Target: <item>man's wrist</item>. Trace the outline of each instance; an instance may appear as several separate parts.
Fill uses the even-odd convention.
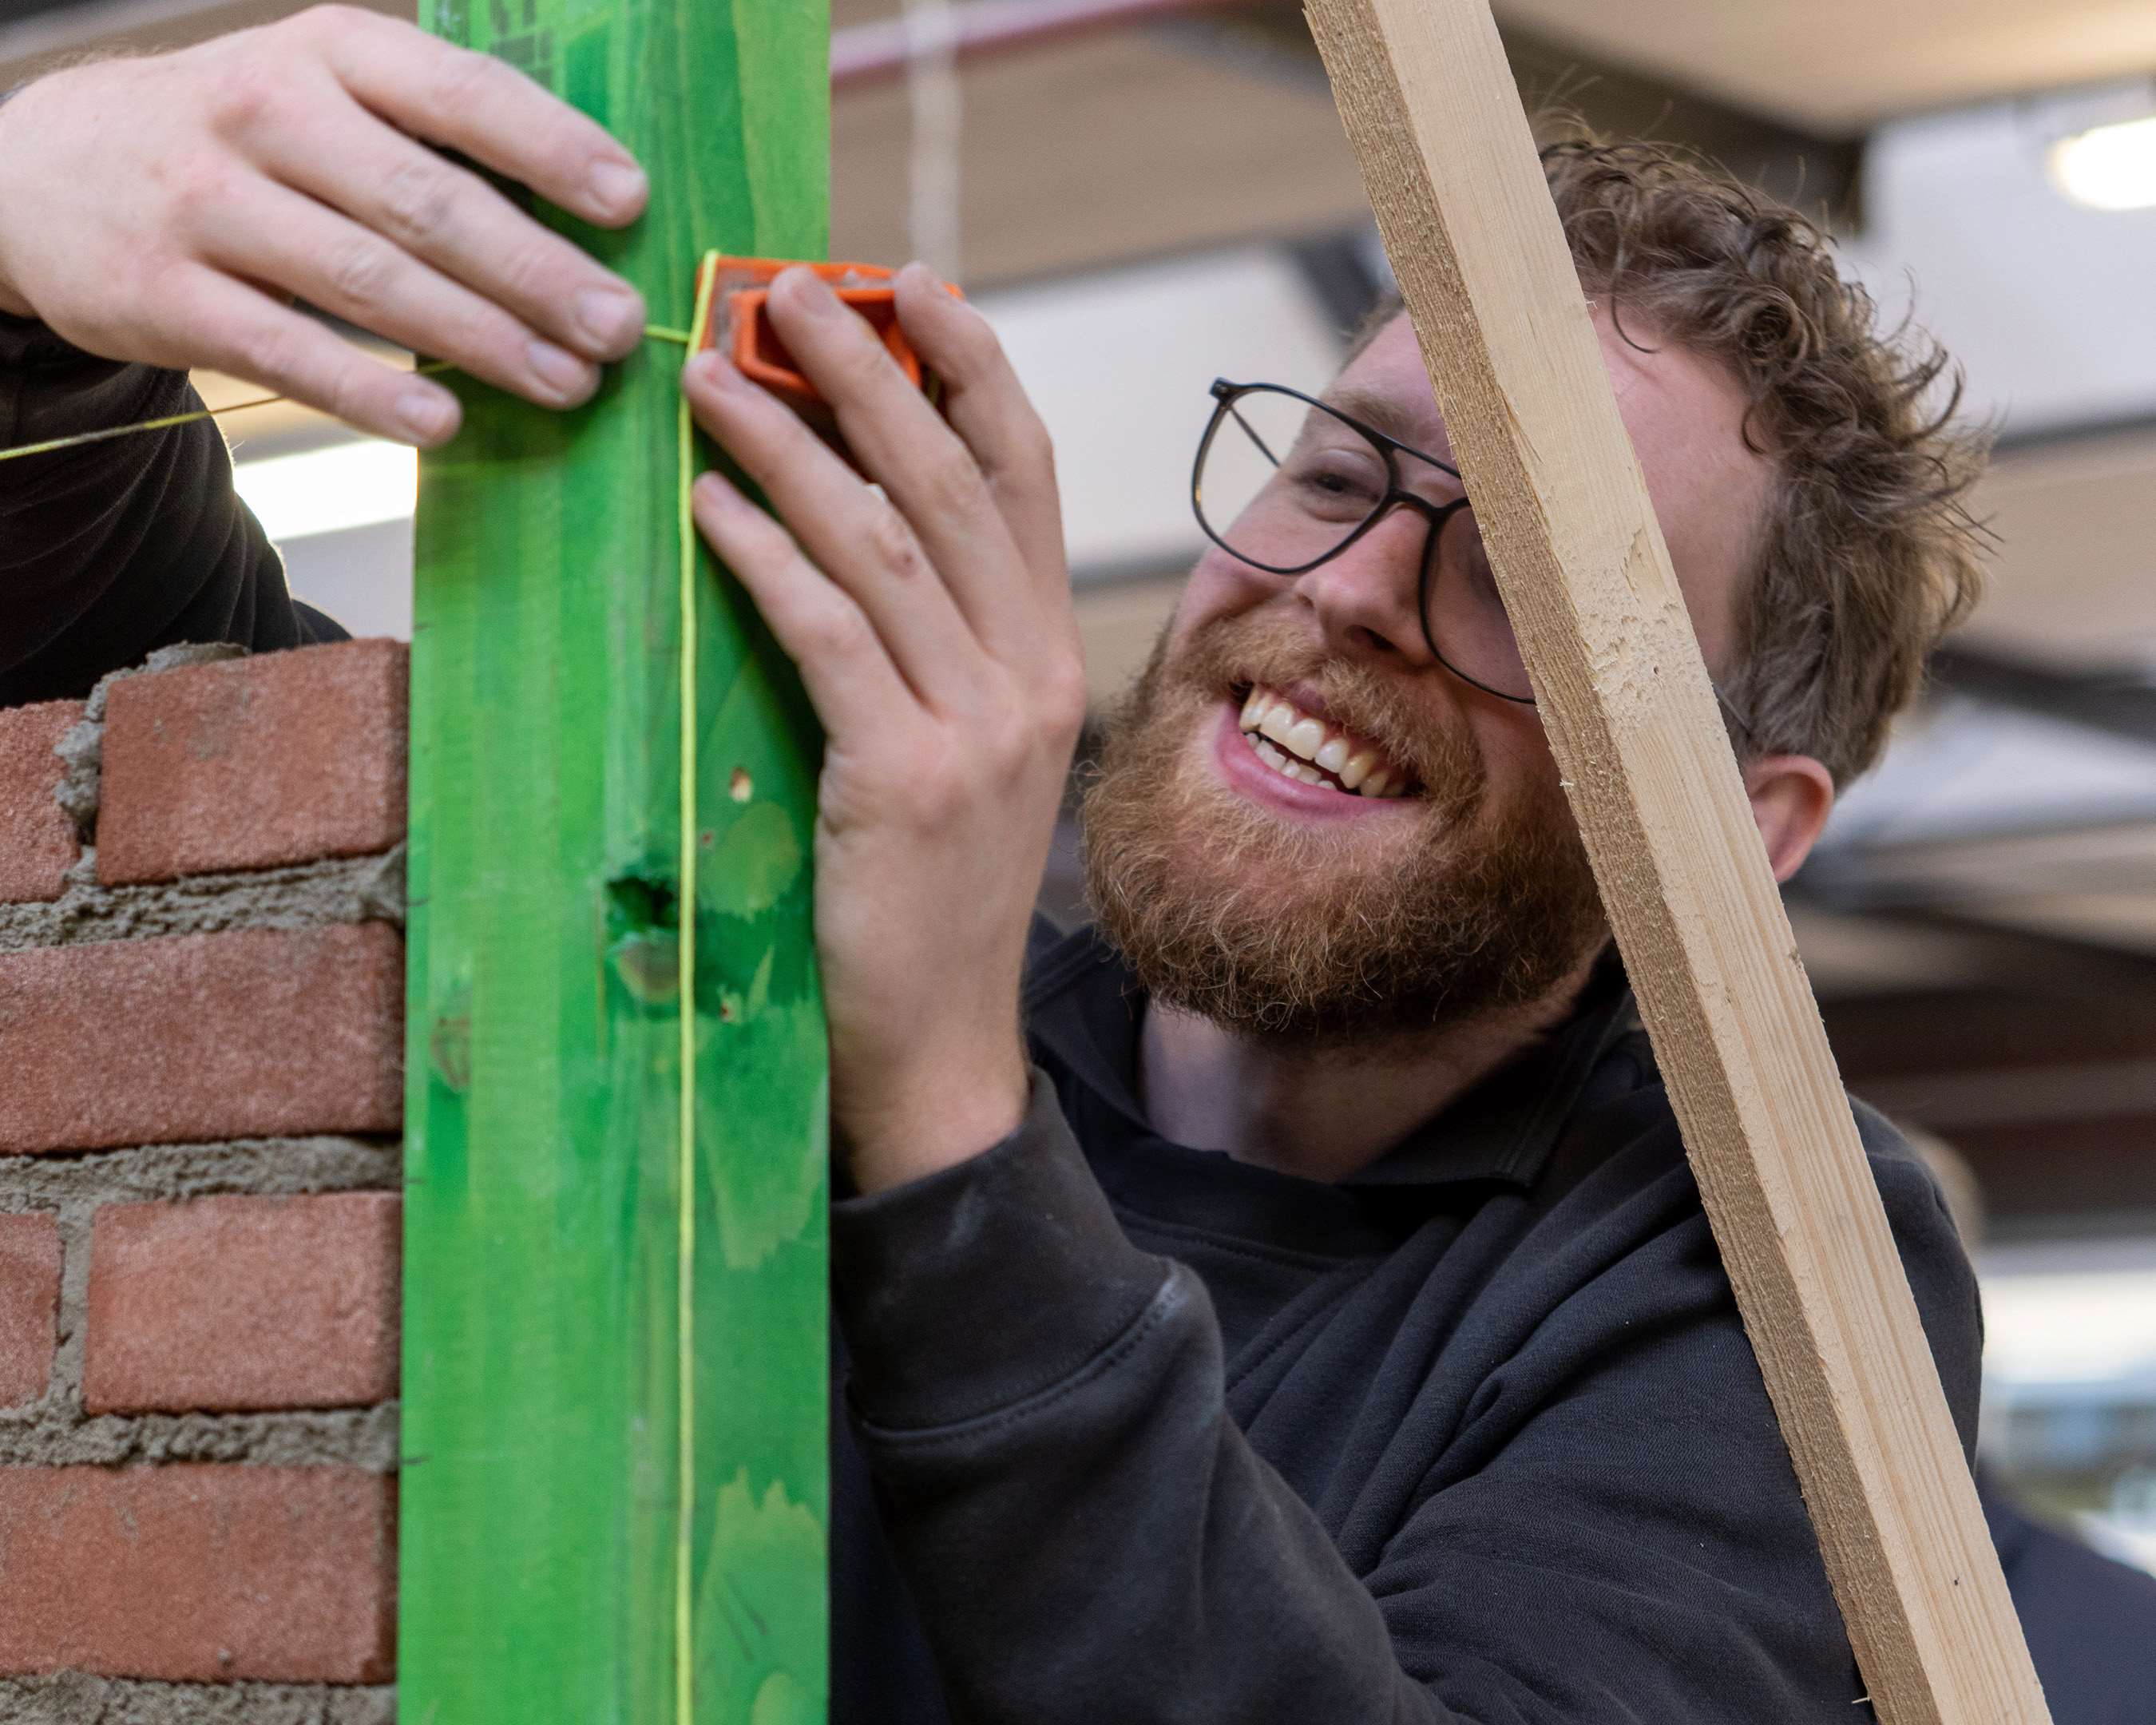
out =
[[[1011,1135],[1024,1121],[1029,1094],[1029,1074],[1023,1050],[1015,1040],[1003,1059],[969,1060],[925,1069],[910,1076],[881,1106],[834,1122],[856,1190],[865,1196],[921,1179],[987,1153]]]

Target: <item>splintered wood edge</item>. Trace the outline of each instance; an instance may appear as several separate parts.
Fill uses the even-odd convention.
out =
[[[1603,362],[1592,323],[1486,0],[1310,0],[1310,18],[1493,561],[1567,788],[1623,951],[1748,1333],[1794,1463],[1851,1638],[1878,1715],[1892,1725],[2036,1725],[2047,1715],[1912,1300]]]

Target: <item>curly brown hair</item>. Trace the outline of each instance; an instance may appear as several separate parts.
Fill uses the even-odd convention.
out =
[[[1958,422],[1962,379],[1941,347],[1907,323],[1885,329],[1871,295],[1840,274],[1831,238],[1816,222],[1704,161],[1666,144],[1604,141],[1563,121],[1541,159],[1585,290],[1606,302],[1626,340],[1662,339],[1728,364],[1749,395],[1746,440],[1773,459],[1775,470],[1754,578],[1738,603],[1738,660],[1723,686],[1758,752],[1810,755],[1844,785],[1876,760],[1892,720],[1918,693],[1929,651],[1979,598],[1983,533],[1965,502],[1988,454],[1989,433]],[[1368,323],[1363,341],[1400,308],[1396,296]]]

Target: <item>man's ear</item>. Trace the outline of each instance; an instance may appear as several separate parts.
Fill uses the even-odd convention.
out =
[[[1754,814],[1777,881],[1786,881],[1802,865],[1826,824],[1836,797],[1832,776],[1819,761],[1801,755],[1776,755],[1764,757],[1744,768],[1743,777]]]

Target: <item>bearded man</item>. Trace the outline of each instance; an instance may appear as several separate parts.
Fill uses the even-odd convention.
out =
[[[716,475],[696,486],[697,521],[796,660],[830,737],[819,802],[819,947],[830,1011],[843,1422],[834,1435],[834,1717],[880,1722],[1845,1721],[1869,1714],[1810,1528],[1609,936],[1408,324],[1381,314],[1322,399],[1222,382],[1196,486],[1209,548],[1135,691],[1109,724],[1084,810],[1096,931],[1028,931],[1083,703],[1049,442],[984,323],[915,267],[898,284],[906,333],[947,387],[941,417],[808,272],[778,279],[771,316],[834,412],[859,472],[715,355],[684,376],[698,418],[775,505],[774,520]],[[424,444],[453,434],[451,398],[374,364],[285,307],[290,292],[552,405],[579,403],[643,321],[634,293],[415,138],[454,146],[596,222],[633,220],[642,193],[618,145],[528,85],[380,18],[331,8],[180,54],[62,72],[0,108],[0,309],[10,312],[0,429],[20,442],[182,405],[182,364],[218,364]],[[1884,340],[1809,223],[1668,151],[1570,142],[1545,158],[1609,363],[1778,875],[1796,868],[1971,590],[1966,446],[1923,408],[1940,361]],[[201,427],[49,457],[13,485],[0,574],[6,699],[59,696],[180,638],[284,646],[332,629],[287,598],[275,553],[234,498],[223,444]],[[1979,1334],[1973,1281],[1929,1178],[1868,1114],[1872,1163],[1964,1439],[1974,1431]]]

